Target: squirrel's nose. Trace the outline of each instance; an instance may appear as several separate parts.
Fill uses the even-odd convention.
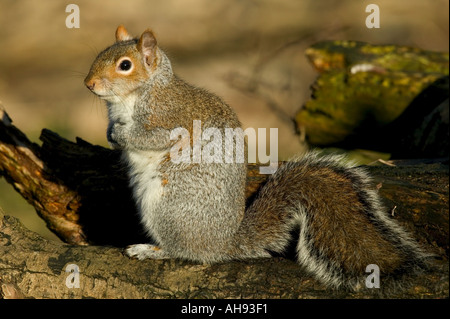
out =
[[[93,90],[94,90],[96,83],[95,81],[91,79],[92,80],[86,81],[85,82],[86,87],[92,91]]]

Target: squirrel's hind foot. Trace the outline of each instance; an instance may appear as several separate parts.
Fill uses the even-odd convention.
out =
[[[158,247],[154,245],[148,244],[134,244],[136,245],[132,245],[128,246],[125,250],[125,254],[129,257],[134,258],[140,259],[138,260],[149,259],[167,259],[171,257],[167,255],[165,251]]]

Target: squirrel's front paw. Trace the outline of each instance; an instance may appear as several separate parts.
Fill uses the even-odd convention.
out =
[[[114,149],[120,149],[124,147],[125,145],[125,138],[124,140],[125,132],[125,124],[114,122],[115,123],[110,123],[107,130],[107,139],[110,146]]]
[[[140,260],[147,259],[147,258],[154,259],[164,259],[171,258],[163,250],[158,247],[154,245],[148,244],[134,244],[136,245],[131,245],[129,246],[125,249],[125,253],[127,256],[136,258]]]

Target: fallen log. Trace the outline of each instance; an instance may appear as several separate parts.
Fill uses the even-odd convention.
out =
[[[180,260],[136,261],[123,256],[121,246],[145,241],[131,196],[124,168],[120,162],[118,152],[91,144],[79,138],[75,142],[71,142],[48,130],[43,130],[41,135],[42,145],[33,143],[14,125],[4,109],[0,107],[0,173],[36,210],[47,223],[48,227],[67,244],[48,241],[26,229],[14,218],[0,214],[0,281],[3,297],[35,298],[331,298],[389,297],[394,298],[448,298],[448,159],[433,161],[407,163],[399,161],[367,167],[375,177],[374,182],[393,217],[406,227],[427,250],[438,255],[437,270],[412,279],[408,289],[389,291],[375,293],[367,289],[354,293],[328,290],[309,276],[295,263],[285,258],[243,261],[212,265],[200,265]],[[247,197],[250,202],[267,176],[259,174],[257,165],[249,165]],[[72,264],[78,267],[80,275],[80,289],[66,286],[67,267]]]

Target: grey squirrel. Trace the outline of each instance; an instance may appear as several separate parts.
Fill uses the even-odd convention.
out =
[[[127,164],[129,178],[142,223],[149,236],[156,244],[138,244],[129,246],[125,251],[128,256],[143,259],[179,258],[205,263],[212,263],[238,259],[270,257],[275,253],[282,254],[293,240],[297,241],[297,262],[327,286],[354,288],[361,286],[360,278],[365,275],[366,266],[376,263],[382,274],[394,273],[400,269],[410,269],[423,264],[427,255],[397,223],[388,217],[376,191],[372,187],[370,178],[362,168],[349,166],[338,156],[319,156],[313,152],[289,162],[278,169],[260,190],[253,202],[246,208],[245,190],[247,166],[246,162],[219,163],[203,162],[175,163],[170,152],[177,140],[171,139],[171,131],[180,127],[185,128],[191,135],[193,142],[193,120],[200,120],[203,128],[241,128],[240,123],[234,111],[216,95],[188,84],[174,74],[168,57],[158,46],[153,31],[147,30],[138,38],[133,38],[122,25],[116,29],[116,42],[97,56],[85,80],[85,85],[95,94],[106,101],[109,120],[107,138],[111,146],[122,151],[122,158]],[[299,229],[297,238],[292,238],[294,229]]]

